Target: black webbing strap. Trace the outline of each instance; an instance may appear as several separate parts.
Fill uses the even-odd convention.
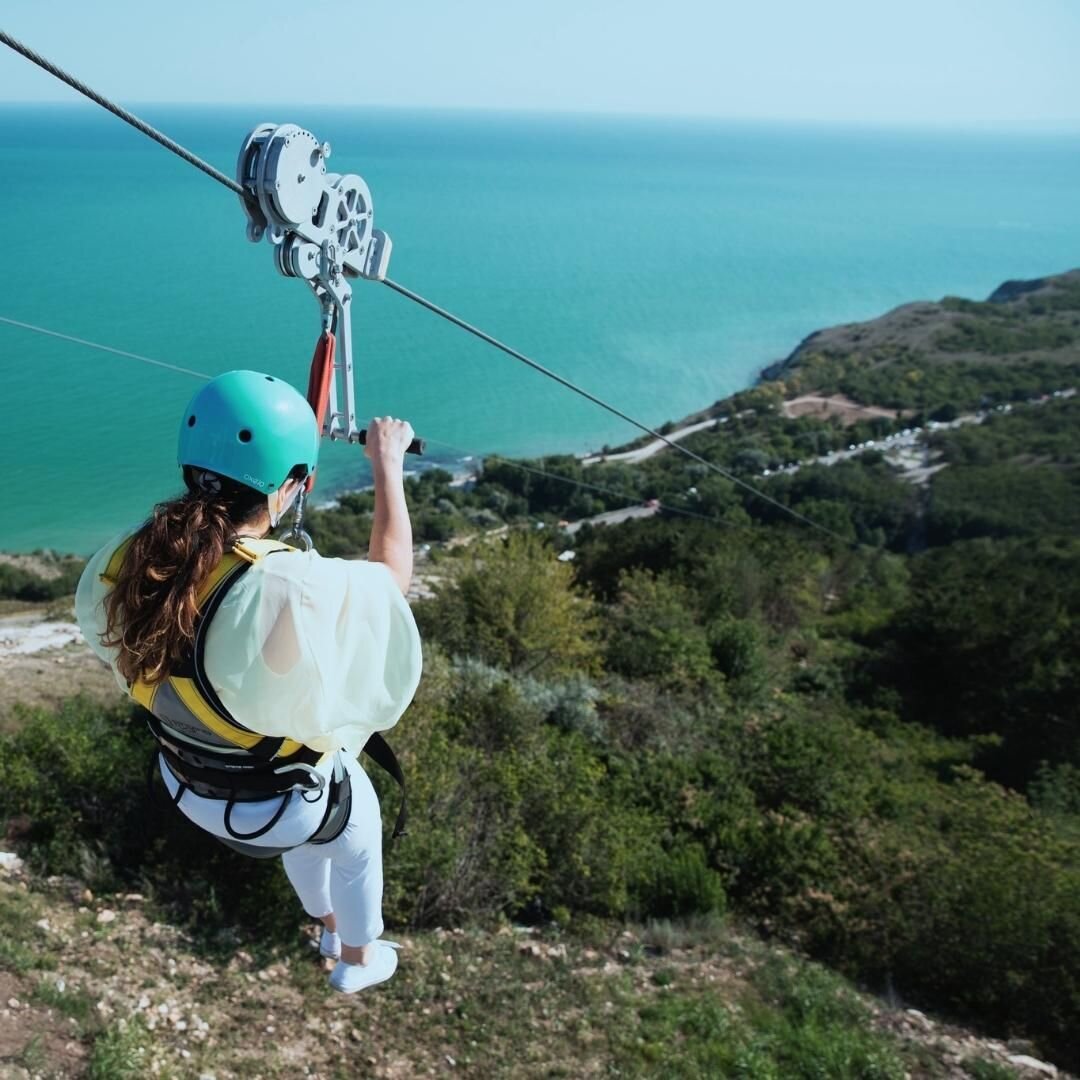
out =
[[[243,731],[250,732],[248,728],[238,722],[224,705],[205,674],[205,647],[207,627],[232,586],[253,565],[247,561],[240,561],[234,569],[224,576],[200,608],[195,625],[195,634],[191,658],[191,668],[197,687],[208,704],[224,720]],[[256,758],[266,761],[276,756],[284,742],[284,738],[276,738],[264,736],[248,750]]]
[[[269,832],[280,819],[292,798],[291,791],[281,797],[281,801],[277,809],[267,822],[252,832],[248,833],[240,833],[235,830],[231,822],[232,813],[238,800],[234,798],[229,799],[226,805],[223,822],[226,830],[232,839],[243,842],[257,839]]]
[[[152,805],[161,808],[163,804],[158,787],[154,783],[155,773],[160,771],[159,764],[159,750],[155,750],[150,756],[148,772],[146,778],[146,788],[148,797]],[[175,796],[170,796],[168,801],[170,809],[177,808],[184,794],[190,788],[184,783],[178,780],[178,786]],[[164,786],[164,777],[162,773],[162,781]]]
[[[309,838],[308,843],[320,844],[332,842],[344,831],[351,813],[352,799],[351,778],[343,768],[340,782],[336,777],[332,780],[325,814],[316,832]],[[335,764],[335,774],[338,769]]]
[[[159,742],[159,747],[174,774],[189,787],[199,786],[204,789],[196,793],[212,798],[222,798],[235,801],[253,801],[285,794],[294,789],[309,791],[320,790],[319,777],[312,776],[311,767],[290,769],[286,764],[278,770],[256,769],[250,766],[227,769],[196,764],[184,756],[178,755],[171,746]]]
[[[262,742],[269,743],[273,750],[270,755],[257,751],[256,747],[248,748],[243,755],[236,753],[234,747],[225,748],[201,742],[188,736],[182,737],[171,729],[169,725],[147,710],[143,709],[144,718],[155,739],[183,761],[191,760],[193,764],[219,768],[227,772],[239,772],[243,770],[266,771],[283,766],[299,764],[313,766],[321,760],[322,754],[302,744],[294,752],[281,757],[275,756],[283,743],[285,738],[263,737]],[[246,764],[237,764],[245,758],[249,759]]]
[[[401,790],[401,797],[399,809],[391,839],[395,840],[407,835],[406,827],[407,821],[407,807],[404,776],[395,754],[380,733],[376,732],[370,736],[362,751],[394,778]]]
[[[326,809],[315,832],[303,843],[324,844],[337,839],[344,830],[350,817],[352,802],[351,779],[346,771],[339,781],[335,776],[330,779]],[[220,843],[241,854],[260,859],[277,857],[302,845],[276,846],[260,845],[246,842],[264,835],[280,818],[289,799],[286,795],[276,812],[267,824],[252,834],[237,834],[228,820],[234,800],[229,800],[226,816],[225,826],[230,835],[221,836],[211,833]],[[152,756],[148,781],[154,805],[162,805],[152,779],[159,756],[156,751]],[[170,808],[177,808],[183,793],[191,788],[179,779],[176,796],[169,799]]]

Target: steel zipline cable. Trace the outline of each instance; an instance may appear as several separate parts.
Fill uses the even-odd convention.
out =
[[[471,334],[672,448],[711,471],[720,475],[792,518],[846,546],[852,546],[852,541],[773,498],[756,487],[640,421],[475,326],[390,279],[384,279],[383,283],[395,292]],[[240,184],[135,115],[101,95],[75,77],[0,29],[0,41],[53,76],[107,110],[246,200],[251,196]]]
[[[197,168],[243,197],[249,197],[240,184],[135,115],[101,95],[77,78],[51,62],[0,28],[0,41],[52,75]]]
[[[846,545],[850,545],[851,541],[778,501],[742,479],[629,415],[595,395],[481,330],[397,283],[387,279],[383,283],[409,299],[523,363],[639,429],[647,434],[748,491],[788,515]]]

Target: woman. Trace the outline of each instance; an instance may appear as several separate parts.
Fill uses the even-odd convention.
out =
[[[383,942],[381,824],[378,797],[356,757],[373,733],[392,727],[413,698],[420,674],[420,641],[405,597],[412,573],[412,537],[403,488],[403,456],[414,432],[406,421],[377,417],[368,430],[366,451],[374,473],[375,507],[368,562],[328,559],[265,539],[286,512],[315,468],[320,434],[308,402],[288,384],[258,372],[232,371],[211,380],[192,399],[181,422],[178,455],[187,491],[157,506],[143,525],[114,539],[91,559],[79,583],[75,609],[86,640],[111,665],[122,688],[149,710],[162,776],[178,808],[194,823],[238,850],[263,857],[281,854],[287,875],[307,912],[324,923],[319,952],[338,961],[328,980],[334,989],[350,993],[389,979],[398,965],[394,943]]]

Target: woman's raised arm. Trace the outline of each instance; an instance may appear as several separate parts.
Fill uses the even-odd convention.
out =
[[[412,532],[403,487],[403,462],[406,449],[414,437],[412,426],[406,421],[386,417],[373,419],[368,429],[365,452],[372,462],[375,496],[375,509],[369,551],[369,561],[385,563],[403,594],[409,593],[413,564]]]

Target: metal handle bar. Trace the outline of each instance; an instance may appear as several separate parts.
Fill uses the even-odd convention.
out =
[[[418,436],[412,440],[407,449],[406,453],[420,456],[424,455],[426,448],[426,441]],[[358,441],[362,445],[366,445],[366,441],[367,429],[360,429]]]

